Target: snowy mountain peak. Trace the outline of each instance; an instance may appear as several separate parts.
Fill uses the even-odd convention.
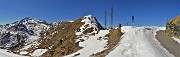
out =
[[[23,19],[19,22],[18,26],[22,26],[28,29],[29,30],[34,30],[35,32],[36,29],[41,30],[45,30],[49,28],[49,25],[46,21],[33,18],[27,17]]]
[[[48,24],[46,21],[33,18],[27,17],[23,19],[18,23],[25,24],[30,24],[35,23],[44,24]]]
[[[22,44],[22,42],[33,42],[33,41],[38,39],[40,35],[40,32],[43,31],[47,30],[50,26],[46,21],[39,20],[32,18],[28,18],[30,17],[26,18],[25,18],[20,21],[15,22],[10,24],[2,25],[0,28],[1,32],[0,33],[0,39],[1,37],[0,42],[0,47],[6,48],[7,47],[14,47],[20,43]]]
[[[77,32],[76,35],[87,34],[87,33],[90,34],[97,34],[99,31],[100,30],[104,29],[97,20],[95,16],[94,18],[94,16],[90,14],[91,15],[88,15],[84,16],[82,21],[80,22],[84,22],[84,26],[83,24],[80,28],[80,31]]]
[[[91,14],[89,15],[84,16],[82,21],[80,22],[84,22],[90,24],[97,23],[97,22],[96,18],[92,15]]]

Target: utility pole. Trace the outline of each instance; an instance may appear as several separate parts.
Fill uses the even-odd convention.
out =
[[[113,7],[112,5],[111,12],[111,27],[110,27],[112,30],[113,26],[113,14],[114,10],[113,12]]]
[[[132,16],[132,25],[134,28],[134,16]]]
[[[104,28],[107,29],[106,26],[106,15],[107,13],[105,9],[105,13],[104,18],[105,19],[104,24]]]

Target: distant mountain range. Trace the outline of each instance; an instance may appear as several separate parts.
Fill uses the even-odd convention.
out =
[[[15,22],[10,24],[2,25],[0,27],[1,32],[0,33],[0,47],[3,48],[9,48],[14,47],[21,44],[25,42],[28,42],[28,40],[34,40],[37,38],[32,38],[33,36],[37,36],[41,35],[39,33],[42,31],[46,30],[50,27],[50,23],[49,25],[46,21],[34,19],[32,18],[25,18],[20,21]]]

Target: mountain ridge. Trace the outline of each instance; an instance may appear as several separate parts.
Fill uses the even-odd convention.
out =
[[[96,17],[95,17],[90,14],[82,17],[74,21],[62,21],[58,22],[48,23],[44,20],[41,20],[33,18],[27,17],[19,21],[14,22],[10,24],[2,25],[0,26],[0,30],[2,30],[4,31],[0,33],[0,44],[2,45],[1,48],[5,48],[9,50],[14,53],[29,56],[37,56],[32,53],[39,49],[47,49],[44,54],[41,55],[44,56],[62,56],[70,54],[75,52],[80,49],[82,49],[82,47],[78,46],[81,41],[75,42],[78,40],[79,36],[86,35],[93,35],[98,34],[100,30],[105,30],[97,20]],[[60,47],[62,48],[57,48]],[[53,52],[51,51],[54,50]],[[47,45],[44,45],[45,44]],[[67,51],[64,51],[65,50]]]

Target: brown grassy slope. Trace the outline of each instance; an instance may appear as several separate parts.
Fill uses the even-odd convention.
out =
[[[63,23],[59,25],[59,26],[55,28],[56,27],[51,28],[50,30],[46,32],[47,34],[52,35],[48,32],[51,32],[51,29],[53,32],[53,29],[57,29],[59,31],[58,33],[53,35],[52,38],[48,38],[50,39],[46,38],[45,39],[43,38],[42,37],[43,41],[42,39],[40,46],[39,44],[39,48],[44,48],[48,49],[48,47],[53,46],[52,48],[47,51],[47,52],[42,55],[42,57],[58,57],[70,54],[75,52],[80,49],[81,49],[81,46],[80,48],[76,42],[75,44],[75,41],[77,38],[75,34],[75,31],[81,27],[84,23],[81,22],[82,18],[79,18],[79,19],[71,23],[70,22],[68,23],[64,23],[63,25]]]
[[[176,16],[178,17],[175,17],[172,21],[173,24],[177,22],[180,22],[180,16]]]
[[[165,49],[166,47],[166,51],[167,50],[176,57],[180,57],[180,45],[170,37],[166,35],[165,34],[163,31],[158,31],[156,37],[156,38]]]
[[[117,46],[119,41],[120,41],[122,34],[123,34],[120,29],[114,29],[110,30],[110,33],[105,36],[109,38],[107,38],[108,42],[107,47],[108,49],[105,50],[96,54],[91,55],[93,56],[98,57],[105,57],[108,53],[109,55],[109,51],[110,52]]]
[[[175,17],[172,21],[168,21],[166,24],[166,35],[171,36],[173,36],[174,38],[174,36],[178,38],[179,37],[180,39],[179,35],[180,37],[180,16]]]

